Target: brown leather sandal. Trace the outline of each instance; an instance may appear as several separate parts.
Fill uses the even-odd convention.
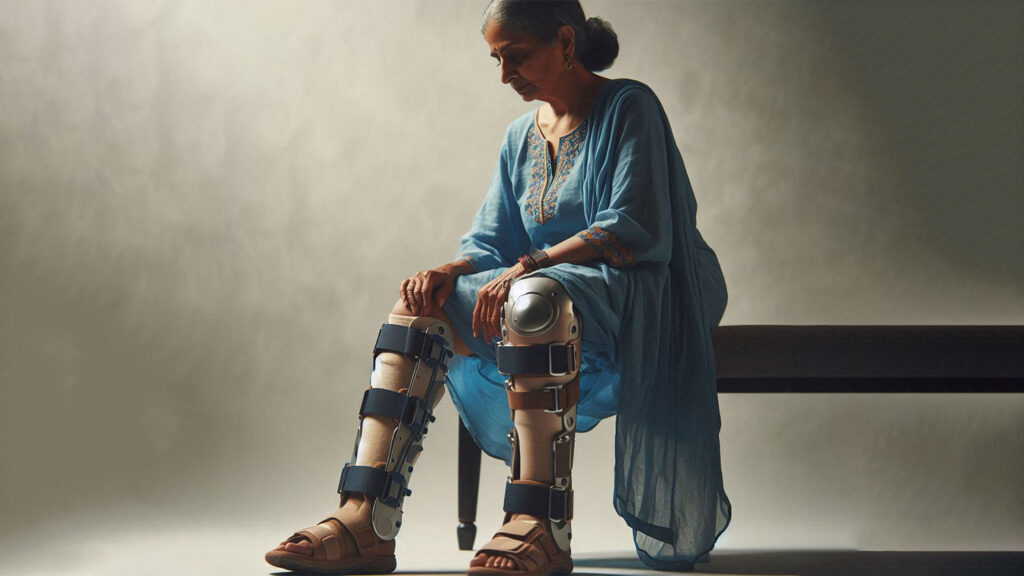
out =
[[[567,574],[574,570],[570,552],[561,550],[545,528],[545,523],[522,519],[508,521],[495,535],[493,539],[478,550],[493,556],[501,556],[512,560],[516,567],[512,569],[478,566],[469,568],[467,572],[469,576],[549,576],[556,574]]]
[[[369,522],[351,508],[340,508],[316,525],[296,532],[275,549],[265,554],[265,560],[271,565],[289,570],[320,574],[379,574],[392,572],[396,569],[395,540],[383,541],[378,538]],[[289,552],[280,547],[287,543],[296,543],[307,538],[312,544],[313,556]],[[372,504],[366,501],[363,506]]]

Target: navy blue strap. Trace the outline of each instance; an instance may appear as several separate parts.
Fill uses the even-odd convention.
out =
[[[425,427],[427,421],[434,422],[436,418],[423,399],[382,388],[370,388],[365,391],[359,411],[360,417],[367,414],[399,420],[417,434],[421,433]]]
[[[514,375],[520,375],[539,374],[557,376],[568,374],[575,371],[575,347],[571,344],[544,344],[523,346],[505,345],[497,345],[496,350],[498,371],[503,374]]]
[[[549,518],[555,521],[561,521],[570,520],[573,516],[573,493],[571,489],[564,490],[549,486],[542,486],[530,484],[515,484],[509,481],[506,485],[503,510],[510,513],[523,513],[542,518]]]
[[[406,326],[393,324],[383,324],[379,332],[377,341],[373,351],[374,359],[380,351],[395,352],[423,360],[427,365],[432,367],[441,364],[446,364],[446,360],[453,355],[452,351],[446,349],[446,341],[439,335],[430,335],[423,331],[414,329]]]
[[[361,493],[378,498],[382,502],[393,507],[398,507],[405,496],[411,495],[411,490],[405,488],[406,482],[405,477],[396,472],[389,473],[374,467],[345,464],[339,482],[338,493],[351,492]]]

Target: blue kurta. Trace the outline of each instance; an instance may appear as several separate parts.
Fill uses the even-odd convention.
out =
[[[495,344],[472,336],[472,317],[478,290],[525,253],[550,247],[576,234],[603,256],[584,265],[562,263],[534,272],[560,281],[582,316],[582,359],[577,430],[584,433],[608,416],[616,415],[614,507],[632,529],[638,555],[647,565],[662,569],[686,569],[711,548],[730,520],[731,507],[723,487],[718,436],[720,425],[715,364],[709,330],[718,325],[727,304],[726,285],[716,256],[696,228],[696,200],[661,102],[649,87],[633,79],[616,79],[602,85],[587,120],[561,139],[554,167],[532,110],[509,125],[487,195],[455,257],[468,259],[476,272],[458,278],[444,308],[457,332],[477,356],[454,356],[447,387],[469,431],[487,454],[510,463],[510,447],[506,435],[512,426],[503,377],[496,369]]]

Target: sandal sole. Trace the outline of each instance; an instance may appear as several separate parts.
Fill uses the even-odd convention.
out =
[[[380,574],[393,572],[397,565],[395,555],[380,556],[369,559],[355,559],[347,561],[316,561],[306,556],[299,555],[286,552],[270,551],[265,556],[265,560],[273,566],[299,572],[317,574],[343,574],[347,575]]]
[[[467,576],[552,576],[564,574],[570,574],[573,570],[573,562],[570,560],[564,564],[552,566],[543,571],[525,571],[504,569],[481,567],[472,567],[466,572]]]

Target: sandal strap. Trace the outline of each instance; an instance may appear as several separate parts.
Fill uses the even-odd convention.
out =
[[[516,564],[518,570],[534,571],[545,565],[551,564],[556,557],[561,553],[553,539],[541,525],[523,520],[513,520],[503,526],[494,536],[491,540],[477,551],[482,552],[501,555],[510,559]]]
[[[349,536],[351,542],[354,544],[356,552],[361,555],[365,555],[370,549],[378,545],[379,541],[372,526],[372,522],[365,520],[359,516],[353,511],[347,508],[339,508],[325,520],[333,519],[340,523]]]
[[[349,509],[340,508],[316,525],[296,532],[286,541],[292,541],[299,537],[304,537],[310,541],[313,551],[313,560],[338,561],[350,552],[356,552],[360,557],[371,553],[371,549],[380,543],[371,524]]]
[[[340,558],[342,553],[341,547],[336,530],[330,525],[326,525],[321,523],[297,532],[296,535],[304,536],[309,539],[312,545],[314,559],[321,560],[332,560]]]

